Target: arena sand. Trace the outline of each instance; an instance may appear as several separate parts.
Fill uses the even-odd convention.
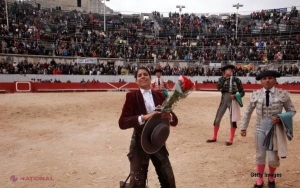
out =
[[[125,180],[129,172],[129,162],[126,155],[128,152],[132,129],[119,130],[118,121],[125,98],[125,92],[104,92],[90,93],[42,93],[4,94],[0,96],[1,113],[0,132],[0,188],[12,187],[41,188],[51,187],[66,188],[118,188],[120,180]],[[224,115],[219,133],[218,142],[209,144],[205,140],[211,136],[213,120],[220,101],[220,92],[194,92],[186,99],[180,102],[174,110],[179,119],[178,127],[172,128],[167,144],[178,188],[251,188],[255,181],[255,177],[251,177],[251,172],[256,172],[254,161],[255,155],[253,130],[256,116],[254,111],[246,139],[241,137],[238,129],[233,145],[229,147],[224,145],[229,136],[229,123],[228,112]],[[292,141],[288,142],[289,154],[287,158],[281,160],[281,166],[277,171],[278,176],[277,183],[278,187],[298,187],[300,183],[300,151],[299,147],[300,137],[299,95],[291,94],[292,100],[298,112],[294,118],[294,137]],[[148,178],[149,188],[158,188],[159,184],[152,164],[150,163]],[[247,93],[243,100],[246,107],[248,103],[250,93]]]

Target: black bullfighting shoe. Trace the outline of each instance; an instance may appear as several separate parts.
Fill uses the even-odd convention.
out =
[[[271,182],[269,181],[268,183],[268,187],[271,188],[275,188],[276,186],[275,185],[275,181]]]
[[[216,139],[209,139],[205,142],[209,143],[216,142],[218,140]]]
[[[254,184],[254,188],[263,188],[264,184],[263,182],[261,185]]]

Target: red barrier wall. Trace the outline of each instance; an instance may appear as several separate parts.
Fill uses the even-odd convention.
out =
[[[32,92],[32,86],[30,82],[15,82],[15,91],[20,92]]]
[[[78,83],[31,83],[31,92],[40,92],[63,91],[100,91],[117,90],[115,91],[122,90],[134,90],[138,89],[137,83],[88,83],[84,84]],[[207,83],[205,84],[201,83],[197,83],[195,90],[198,91],[217,91],[215,83]],[[0,91],[3,92],[3,91],[11,93],[16,92],[16,83],[0,83]],[[276,87],[285,89],[292,93],[300,93],[300,85],[276,85]],[[245,91],[250,92],[254,90],[260,89],[262,86],[259,84],[243,84]],[[18,89],[24,90],[28,89],[28,84],[18,84]],[[175,84],[171,83],[173,84],[169,84],[169,88],[173,88]]]
[[[11,93],[15,91],[14,83],[0,83],[0,91],[3,92],[11,92]]]
[[[103,91],[112,90],[118,90],[118,87],[114,87],[114,86],[107,83],[88,83],[84,84],[78,83],[32,83],[32,90],[33,92],[37,92],[58,91],[64,91],[62,90],[69,91],[76,91],[74,90],[81,91],[90,91],[95,90],[93,91],[100,90],[105,90]]]

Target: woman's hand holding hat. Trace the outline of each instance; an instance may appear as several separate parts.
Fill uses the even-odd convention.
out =
[[[165,112],[163,113],[162,114],[162,118],[170,120],[171,118],[171,113],[169,112]]]
[[[142,121],[146,121],[150,119],[152,117],[157,114],[158,114],[162,113],[158,111],[154,111],[150,113],[142,116]]]

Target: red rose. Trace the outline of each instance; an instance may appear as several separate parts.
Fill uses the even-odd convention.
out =
[[[181,88],[183,92],[187,92],[191,90],[192,90],[195,85],[190,79],[184,76],[180,76],[179,79],[179,80],[181,83]]]
[[[190,93],[193,88],[194,88],[195,84],[188,78],[184,76],[180,76],[177,83],[174,88],[174,93],[168,98],[166,100],[162,105],[162,112],[168,112],[173,109],[175,105],[179,100],[187,97]]]

